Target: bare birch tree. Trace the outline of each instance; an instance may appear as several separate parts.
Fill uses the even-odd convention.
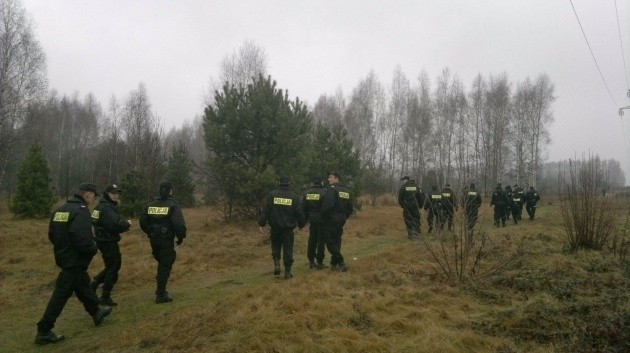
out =
[[[19,0],[0,0],[0,190],[3,182],[16,130],[20,125],[26,113],[29,104],[43,96],[46,89],[46,72],[45,55],[34,35],[31,22]]]

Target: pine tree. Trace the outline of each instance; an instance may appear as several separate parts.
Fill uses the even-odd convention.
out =
[[[172,183],[175,193],[174,198],[183,206],[194,206],[195,202],[194,193],[194,183],[191,174],[195,165],[190,156],[187,148],[181,140],[177,146],[173,146],[168,160],[166,176],[168,181]]]
[[[31,146],[29,152],[21,164],[17,174],[17,189],[16,194],[10,205],[10,210],[17,216],[30,218],[37,217],[47,217],[51,208],[55,202],[54,192],[51,185],[50,168],[39,145],[36,144]]]
[[[138,217],[141,213],[144,205],[150,196],[147,191],[149,187],[145,186],[147,178],[141,169],[132,169],[122,176],[120,184],[124,191],[121,194],[121,204],[119,208],[122,214],[127,217]]]
[[[337,171],[342,177],[342,184],[349,188],[352,196],[355,209],[359,209],[359,205],[357,201],[357,197],[362,189],[365,177],[361,168],[359,156],[357,152],[353,150],[353,143],[349,138],[346,130],[340,123],[330,126],[318,123],[312,131],[310,145],[308,149],[308,162],[309,178],[314,180],[327,177],[326,173],[330,171]]]
[[[251,216],[256,213],[266,193],[277,184],[277,177],[281,175],[288,176],[296,186],[306,177],[306,159],[311,117],[305,105],[298,99],[290,102],[287,92],[276,87],[276,82],[259,76],[246,87],[241,86],[237,88],[227,84],[223,87],[223,91],[215,93],[215,103],[205,109],[204,125],[206,145],[211,155],[207,163],[209,175],[220,195],[226,220],[242,214]]]

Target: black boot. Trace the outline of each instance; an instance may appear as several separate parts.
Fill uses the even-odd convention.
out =
[[[100,299],[100,303],[101,305],[110,306],[117,306],[117,303],[112,300],[111,297],[111,292],[109,291],[103,291],[102,295]]]
[[[169,294],[168,292],[164,291],[156,294],[155,304],[165,303],[169,303],[173,301],[173,299]]]
[[[108,306],[105,307],[97,309],[99,310],[91,317],[93,317],[93,321],[96,326],[100,325],[106,316],[107,317],[111,312],[112,308]]]
[[[289,279],[293,277],[292,273],[291,272],[291,266],[285,266],[285,273],[284,277],[285,279]]]
[[[47,332],[38,332],[35,339],[35,343],[39,345],[43,345],[51,343],[56,343],[64,339],[65,338],[63,335],[59,335],[55,334],[52,330]]]
[[[91,281],[90,286],[92,290],[96,293],[97,290],[100,284],[99,282],[94,279],[94,280]]]
[[[309,263],[309,269],[315,269],[317,265],[316,265],[315,261],[311,260]]]
[[[348,271],[348,268],[345,263],[342,262],[342,263],[336,265],[335,268],[336,270],[340,272],[344,272]]]
[[[316,268],[319,270],[327,268],[328,266],[323,263],[323,261],[318,260],[317,263]]]
[[[273,274],[277,276],[278,275],[280,275],[281,271],[279,259],[274,259],[274,272]]]

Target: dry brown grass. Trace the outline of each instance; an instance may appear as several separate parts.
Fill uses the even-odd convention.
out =
[[[190,234],[179,250],[169,287],[175,302],[165,305],[153,304],[155,266],[146,237],[136,227],[121,240],[123,264],[114,297],[120,304],[101,327],[95,328],[77,300],[71,297],[54,330],[69,336],[66,341],[46,348],[50,352],[94,351],[131,352],[542,352],[589,351],[586,342],[595,342],[584,329],[590,327],[600,340],[614,341],[614,331],[628,314],[628,275],[621,270],[618,263],[602,253],[586,252],[574,254],[563,252],[563,236],[559,223],[557,206],[540,206],[536,221],[500,228],[491,227],[490,207],[483,205],[481,222],[495,242],[509,248],[511,239],[533,238],[519,267],[491,278],[457,285],[441,279],[422,242],[407,240],[400,208],[396,206],[366,206],[347,222],[342,251],[351,269],[346,273],[308,270],[305,253],[307,230],[296,232],[294,278],[288,281],[272,277],[271,250],[254,223],[224,224],[219,213],[209,208],[184,209]],[[40,351],[33,343],[35,324],[46,306],[57,272],[46,234],[46,221],[22,221],[4,217],[0,222],[0,352]],[[89,268],[94,275],[103,265],[98,255]],[[601,327],[594,325],[607,319],[612,325]],[[427,233],[423,211],[423,234]]]

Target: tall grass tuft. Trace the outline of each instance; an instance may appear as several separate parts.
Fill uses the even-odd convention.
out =
[[[559,190],[560,208],[563,227],[566,233],[569,248],[573,250],[584,249],[590,249],[601,250],[608,240],[617,230],[621,216],[619,203],[615,198],[605,194],[606,186],[605,171],[599,158],[590,156],[588,160],[582,159],[581,161],[569,160],[568,178],[563,175],[566,171],[559,173]]]

